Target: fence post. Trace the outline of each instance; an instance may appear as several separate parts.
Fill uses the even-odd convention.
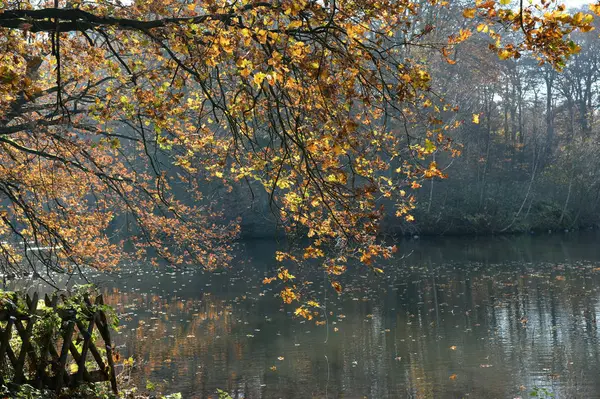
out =
[[[27,318],[27,326],[24,330],[20,320],[16,320],[15,325],[22,340],[21,348],[15,369],[15,375],[13,382],[17,384],[20,384],[24,378],[24,366],[26,358],[29,352],[29,348],[31,345],[30,339],[33,329],[34,323],[33,316],[37,307],[38,294],[37,291],[34,295],[33,300],[27,295],[26,299],[29,309],[29,314]]]
[[[54,348],[52,341],[54,331],[48,331],[44,341],[43,342],[40,349],[40,357],[37,368],[34,386],[39,389],[44,385],[45,370],[48,364],[47,357],[49,352],[51,352],[51,347]],[[59,297],[55,294],[51,300],[46,294],[44,300],[46,307],[54,309],[56,306]]]
[[[0,367],[7,369],[9,367],[5,367],[5,362],[10,361],[6,359],[7,352],[10,344],[9,342],[12,332],[13,318],[8,314],[7,326],[5,328],[2,335],[0,337]],[[3,384],[6,385],[7,381],[4,380],[4,374],[1,379]]]
[[[60,355],[59,363],[56,376],[56,391],[59,392],[63,385],[63,376],[65,371],[66,363],[72,336],[74,330],[75,324],[74,320],[66,320],[67,325],[63,339],[63,343]]]
[[[116,379],[114,362],[112,354],[112,346],[108,324],[106,316],[104,312],[100,310],[98,315],[100,319],[101,323],[98,323],[98,328],[105,342],[106,347],[107,361],[109,366],[110,380],[111,386],[114,393],[117,394],[118,390]],[[99,295],[96,299],[96,304],[104,305],[104,303],[102,295]]]

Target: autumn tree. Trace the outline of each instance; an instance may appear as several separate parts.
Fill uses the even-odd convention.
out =
[[[174,264],[193,263],[209,268],[226,265],[231,256],[230,244],[240,228],[234,223],[222,223],[223,210],[207,188],[216,182],[226,189],[241,184],[251,188],[259,184],[269,196],[272,209],[288,233],[300,232],[311,240],[298,252],[280,252],[275,256],[282,266],[275,278],[283,281],[282,299],[289,304],[303,295],[288,268],[308,260],[324,266],[336,290],[342,290],[335,277],[343,272],[349,259],[356,258],[375,272],[374,259],[391,256],[395,249],[378,240],[379,225],[387,207],[393,207],[396,215],[410,222],[415,199],[412,192],[426,179],[444,177],[436,162],[427,157],[443,149],[458,154],[445,133],[461,123],[448,117],[457,106],[432,89],[434,78],[423,58],[425,50],[451,65],[460,60],[454,50],[458,44],[477,38],[486,50],[504,60],[527,56],[559,69],[580,47],[568,37],[574,31],[590,31],[593,17],[585,13],[570,14],[552,1],[533,2],[488,1],[460,2],[379,0],[177,1],[73,1],[35,2],[3,0],[0,4],[0,147],[0,191],[3,196],[0,252],[4,269],[20,270],[40,263],[56,270],[72,270],[82,265],[102,268],[116,265],[124,254],[123,243],[112,238],[116,217],[125,214],[135,232],[134,253],[141,256],[150,251]],[[461,27],[436,26],[432,20],[459,7]],[[299,308],[299,314],[308,315],[306,308]]]

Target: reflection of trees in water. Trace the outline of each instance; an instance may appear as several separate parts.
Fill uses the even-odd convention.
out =
[[[155,371],[160,371],[161,378],[174,379],[201,387],[211,373],[220,373],[227,370],[227,363],[232,355],[235,360],[241,359],[243,352],[239,342],[226,338],[232,346],[220,344],[219,338],[232,336],[232,327],[236,322],[231,317],[231,304],[206,294],[200,299],[185,299],[120,291],[114,288],[105,294],[109,303],[115,306],[118,312],[125,316],[126,334],[127,352],[138,357],[141,377],[145,379],[158,380]]]
[[[598,233],[581,232],[583,233],[556,234],[550,235],[543,234],[508,236],[474,237],[452,237],[402,241],[399,246],[402,253],[409,254],[412,250],[412,255],[404,261],[408,264],[425,264],[432,262],[440,265],[454,262],[471,267],[473,263],[479,263],[483,265],[500,264],[515,262],[520,265],[535,262],[547,262],[556,263],[583,260],[600,259],[600,248],[597,244],[599,237]]]
[[[566,267],[554,264],[541,265],[515,264],[492,265],[474,264],[472,268],[429,266],[418,272],[399,271],[397,277],[374,283],[367,280],[341,297],[329,299],[329,337],[325,345],[325,327],[293,320],[281,307],[281,302],[270,293],[236,301],[230,293],[215,293],[197,298],[162,296],[115,290],[106,292],[107,300],[128,318],[120,343],[127,343],[127,352],[142,357],[138,380],[168,381],[172,391],[181,391],[192,397],[209,397],[217,387],[240,393],[240,397],[323,397],[326,388],[330,397],[393,397],[430,398],[460,396],[468,393],[473,397],[512,397],[521,394],[519,387],[546,386],[560,397],[581,397],[599,391],[600,385],[594,378],[595,367],[599,367],[597,317],[600,307],[598,300],[599,273],[592,266],[575,262]]]

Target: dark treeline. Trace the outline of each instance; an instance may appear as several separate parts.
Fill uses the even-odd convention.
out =
[[[455,141],[463,146],[461,156],[453,159],[444,154],[438,154],[438,162],[447,169],[448,179],[428,181],[419,192],[415,224],[387,227],[396,232],[430,234],[478,234],[538,230],[575,229],[597,225],[600,220],[600,132],[597,119],[600,96],[600,71],[599,66],[600,40],[596,30],[586,34],[577,34],[573,38],[582,50],[569,60],[561,73],[526,56],[516,60],[501,60],[489,52],[475,36],[457,48],[454,57],[461,62],[451,66],[434,54],[428,55],[430,66],[437,71],[437,91],[460,109],[456,117],[464,123],[451,133]],[[431,21],[437,25],[452,27],[460,20],[451,10],[447,15],[438,15]]]

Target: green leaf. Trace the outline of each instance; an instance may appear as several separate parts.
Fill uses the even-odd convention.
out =
[[[233,399],[228,393],[220,389],[217,389],[218,397],[218,399]]]
[[[146,389],[150,391],[154,391],[156,389],[156,385],[152,382],[149,379],[146,383]]]

